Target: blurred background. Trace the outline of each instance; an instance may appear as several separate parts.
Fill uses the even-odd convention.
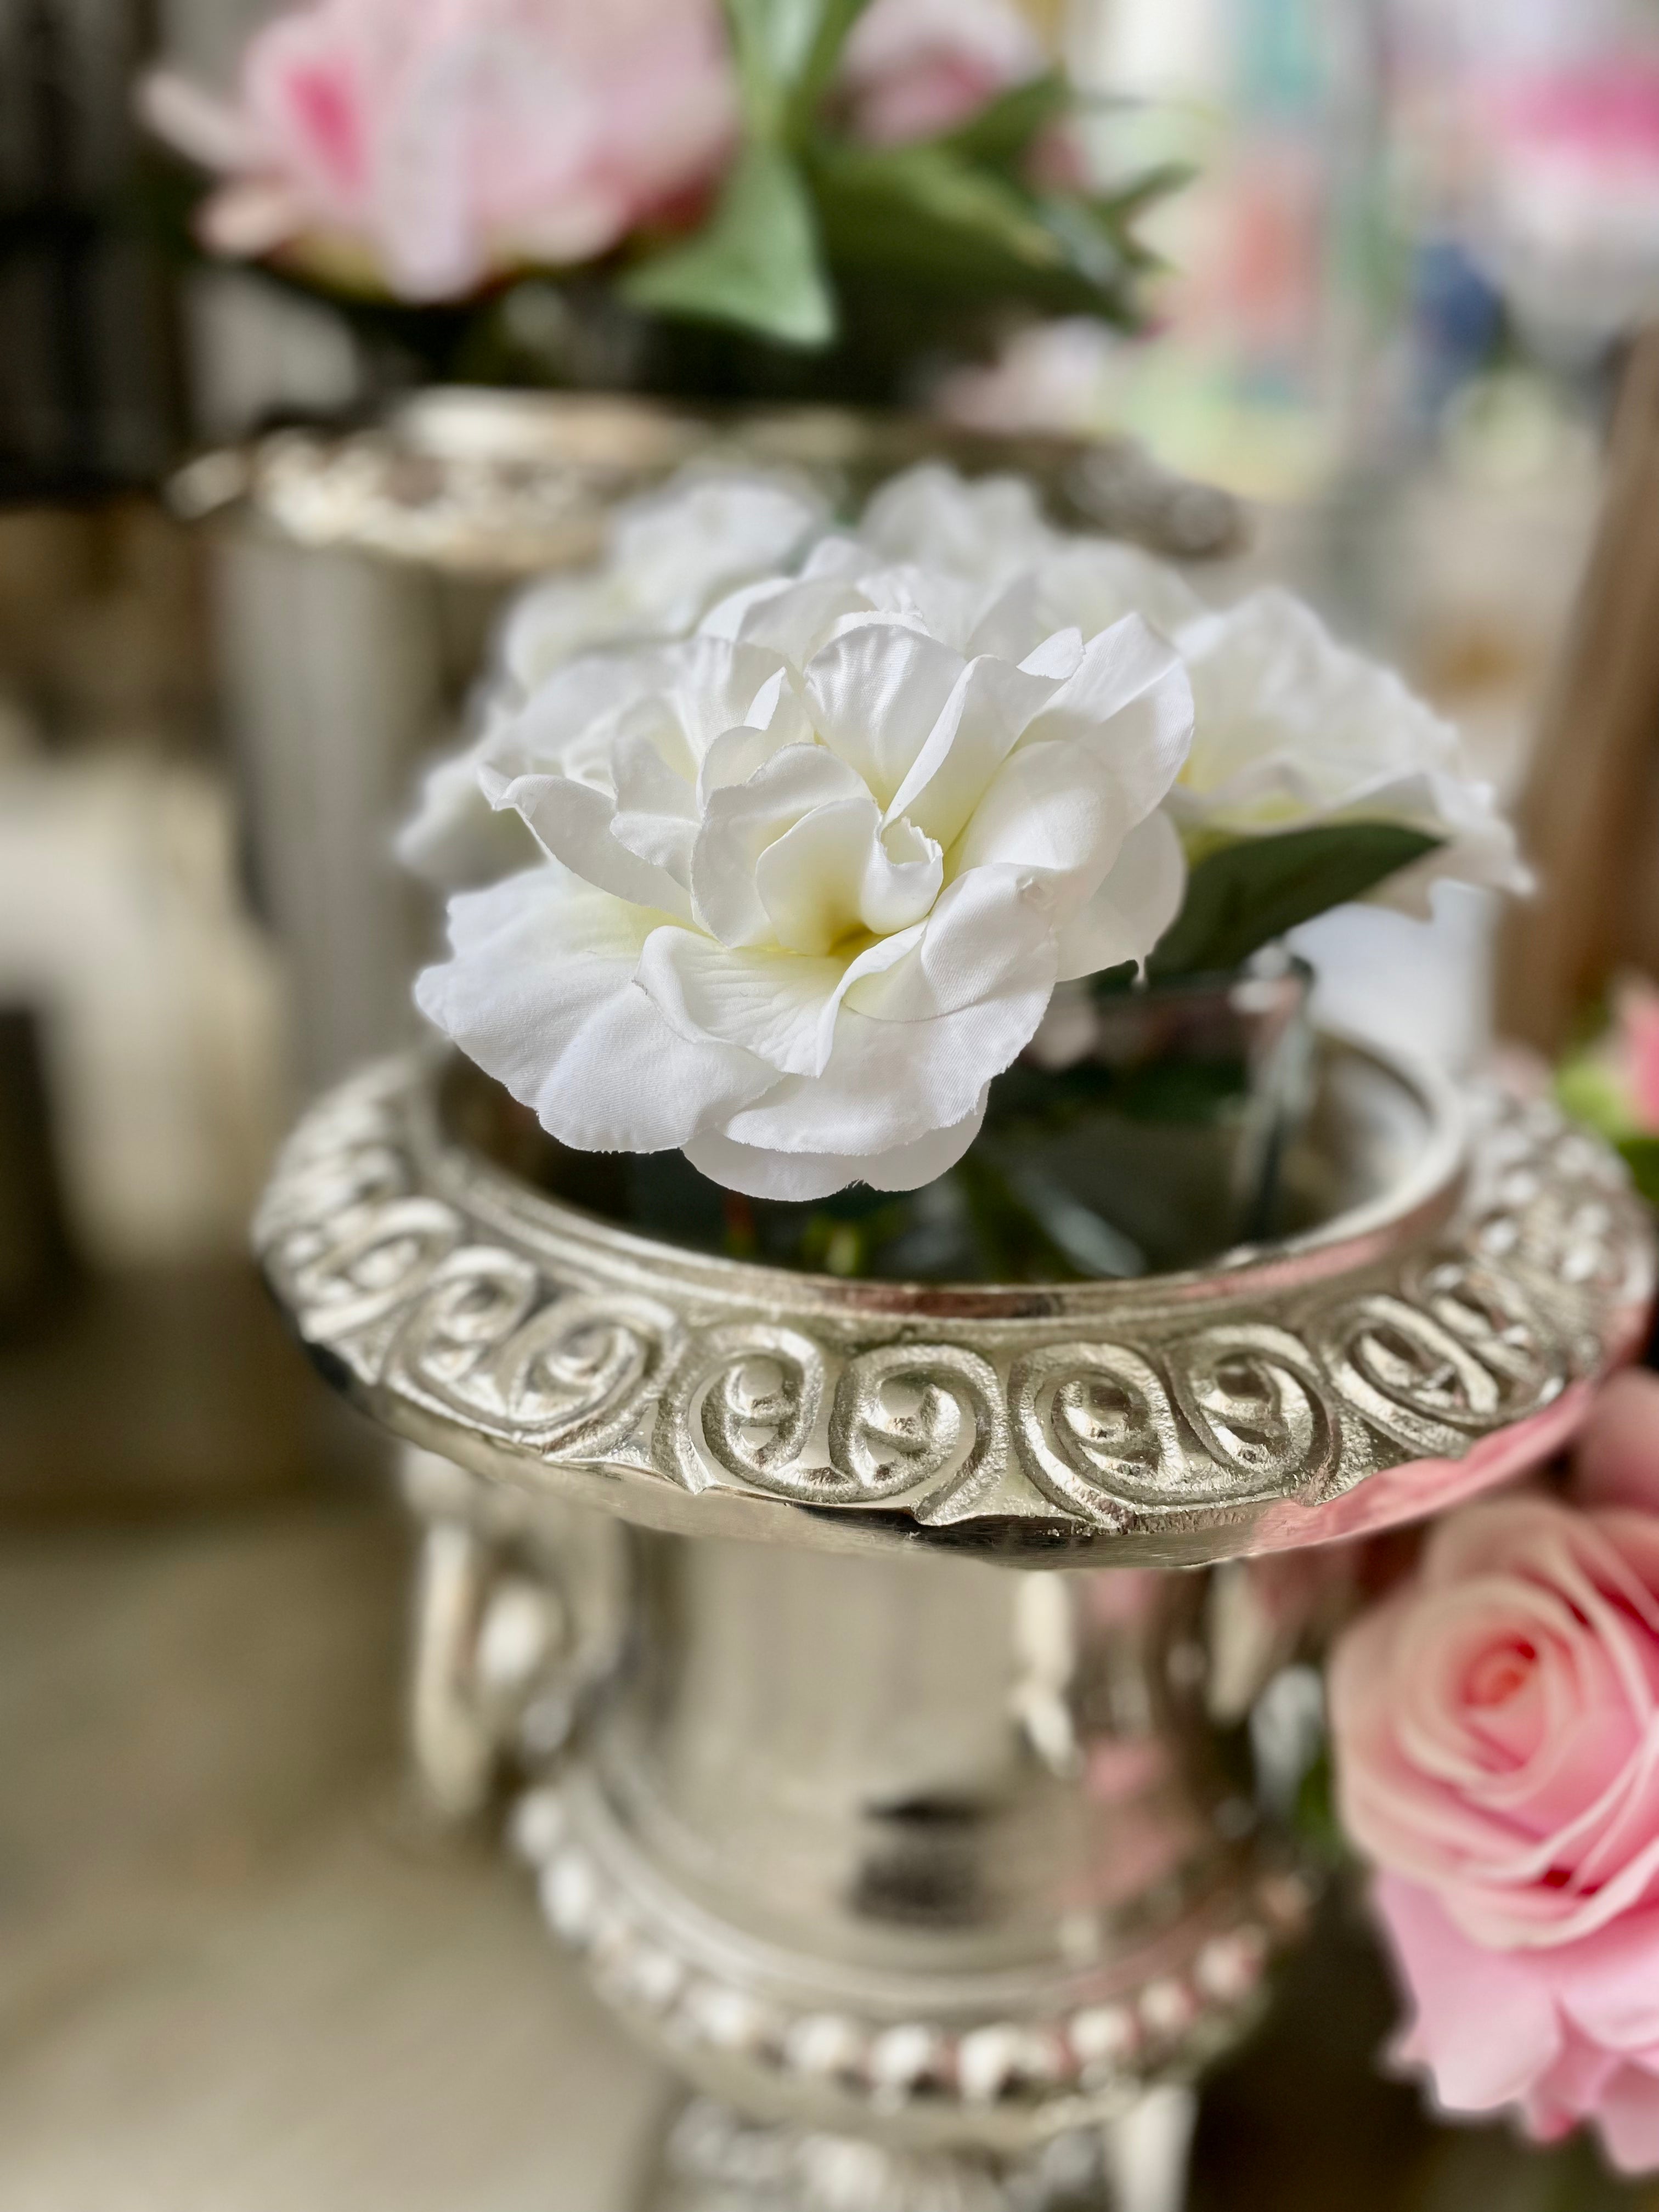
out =
[[[504,577],[453,578],[301,539],[221,496],[245,482],[223,453],[274,423],[359,417],[386,398],[386,360],[326,303],[179,255],[150,214],[132,85],[160,58],[222,84],[261,9],[228,0],[0,0],[0,2203],[10,2212],[437,2212],[622,2206],[665,2094],[541,1936],[527,1885],[483,1843],[434,1831],[404,1783],[398,1705],[410,1548],[381,1448],[289,1349],[246,1260],[246,1227],[274,1145],[309,1091],[407,1030],[407,978],[431,925],[390,861],[388,837],[424,753],[455,732]],[[920,364],[906,398],[964,426],[1139,440],[1154,463],[1249,501],[1248,546],[1198,578],[1206,592],[1267,574],[1291,583],[1460,723],[1485,774],[1521,791],[1608,490],[1608,428],[1633,343],[1659,310],[1659,6],[1638,0],[1030,0],[1031,28],[1100,99],[1087,126],[1118,161],[1193,166],[1145,228],[1164,264],[1139,336],[1078,316],[1024,320],[989,361]],[[1588,2152],[1522,2157],[1500,2132],[1440,2130],[1374,2069],[1391,2001],[1354,1913],[1339,1896],[1271,2028],[1206,2097],[1193,2201],[1200,2206],[1578,2209],[1645,2200],[1605,2180]],[[1333,915],[1314,949],[1340,953],[1333,1010],[1470,1066],[1494,1033],[1493,917],[1469,892],[1425,929],[1377,912]]]

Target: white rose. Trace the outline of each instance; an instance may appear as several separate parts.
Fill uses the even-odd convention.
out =
[[[969,480],[943,463],[923,463],[888,480],[873,494],[864,510],[857,535],[888,562],[920,564],[966,582],[996,586],[1037,563],[1060,539],[1046,520],[1034,487],[1024,477],[1003,473]]]
[[[493,742],[482,775],[497,805],[521,814],[549,855],[539,866],[450,903],[453,958],[421,976],[416,995],[426,1015],[570,1146],[646,1152],[677,1146],[715,1181],[759,1196],[811,1200],[860,1179],[891,1190],[920,1186],[954,1164],[979,1128],[989,1083],[1032,1038],[1056,981],[1145,955],[1175,915],[1184,880],[1177,838],[1158,812],[1191,733],[1189,687],[1174,650],[1133,617],[1086,644],[1075,630],[1030,635],[1017,594],[981,613],[976,592],[921,569],[866,569],[857,548],[822,547],[800,579],[738,593],[684,643],[580,660],[553,674]]]
[[[1470,775],[1456,731],[1385,667],[1339,645],[1309,607],[1285,590],[1269,587],[1182,628],[1177,641],[1191,678],[1194,705],[1194,742],[1168,805],[1190,848],[1340,821],[1388,821],[1442,839],[1442,848],[1387,880],[1373,895],[1419,914],[1427,913],[1427,885],[1441,877],[1520,891],[1530,883],[1491,787]]]
[[[944,464],[930,463],[914,467],[884,484],[870,500],[859,528],[859,537],[889,562],[911,562],[997,592],[1024,577],[1032,599],[1033,617],[1055,629],[1076,626],[1090,638],[1130,612],[1138,612],[1170,635],[1204,611],[1204,604],[1175,568],[1127,542],[1056,529],[1046,520],[1036,492],[1027,479],[1006,473],[968,480]]]
[[[1042,628],[1077,627],[1085,639],[1133,611],[1173,638],[1188,665],[1194,697],[1194,741],[1167,807],[1191,848],[1341,820],[1395,822],[1442,840],[1440,849],[1378,885],[1372,898],[1424,915],[1430,884],[1444,877],[1518,891],[1531,883],[1491,787],[1471,775],[1455,731],[1385,667],[1338,644],[1308,605],[1281,588],[1261,589],[1223,612],[1209,611],[1177,569],[1130,544],[1050,528],[1024,480],[1006,476],[968,482],[941,465],[927,465],[893,480],[871,501],[860,532],[891,556],[918,560],[986,588],[1025,594],[1030,618]]]
[[[395,849],[404,866],[441,889],[451,890],[495,880],[533,855],[517,821],[492,812],[478,786],[478,769],[495,727],[519,708],[537,684],[565,661],[597,647],[684,636],[712,605],[746,580],[784,569],[824,526],[823,504],[793,476],[690,467],[659,490],[619,505],[609,520],[605,556],[591,570],[540,580],[518,595],[502,618],[483,707],[484,734],[470,750],[438,760],[427,772],[414,813],[398,833]]]

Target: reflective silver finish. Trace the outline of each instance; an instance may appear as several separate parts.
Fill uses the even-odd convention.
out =
[[[1307,1235],[1231,1254],[1208,1271],[1060,1285],[955,1285],[841,1280],[715,1259],[641,1237],[541,1194],[447,1134],[440,1112],[440,1062],[417,1056],[378,1066],[327,1096],[302,1121],[278,1163],[255,1233],[274,1291],[325,1370],[387,1426],[485,1475],[553,1492],[655,1528],[835,1549],[970,1552],[1026,1565],[1185,1565],[1358,1532],[1419,1516],[1492,1483],[1571,1432],[1594,1376],[1633,1348],[1653,1293],[1652,1228],[1614,1155],[1542,1103],[1490,1091],[1461,1101],[1437,1078],[1334,1040],[1327,1044],[1305,1169],[1339,1210]]]
[[[507,392],[461,387],[423,391],[373,428],[338,433],[293,429],[198,458],[173,479],[173,502],[191,519],[240,513],[298,545],[368,553],[445,573],[500,578],[589,562],[600,553],[608,510],[693,459],[792,469],[811,477],[840,507],[856,505],[882,479],[921,459],[945,459],[969,475],[1014,469],[1033,478],[1061,520],[1138,539],[1175,558],[1206,559],[1236,551],[1243,536],[1243,509],[1230,494],[1164,471],[1135,441],[989,435],[929,418],[825,406],[705,410],[623,395]]]
[[[1304,1162],[1333,1208],[1321,1229],[1182,1276],[1045,1287],[848,1283],[715,1260],[633,1234],[540,1194],[460,1141],[444,1115],[443,1063],[421,1055],[379,1066],[327,1096],[298,1128],[274,1176],[257,1235],[271,1285],[323,1370],[415,1446],[408,1480],[429,1532],[416,1686],[416,1740],[435,1792],[465,1810],[502,1758],[535,1777],[513,1820],[554,1932],[582,1957],[599,1991],[701,2093],[665,2145],[647,2212],[1036,2212],[1081,2203],[1175,2212],[1190,2079],[1260,2008],[1273,1952],[1303,1922],[1310,1895],[1224,1755],[1218,1719],[1241,1716],[1283,1648],[1252,1603],[1245,1553],[1410,1518],[1492,1481],[1569,1431],[1595,1373],[1632,1348],[1653,1289],[1652,1230],[1614,1158],[1543,1104],[1492,1091],[1460,1101],[1429,1076],[1328,1039]],[[574,1733],[528,1724],[536,1711],[580,1715]],[[1158,1568],[1231,1559],[1206,1577]],[[1008,1573],[1034,1562],[1099,1571]]]
[[[1307,1897],[1294,1870],[1257,1836],[1253,1804],[1221,1768],[1204,1709],[1203,1579],[1147,1572],[1010,1575],[970,1561],[836,1554],[639,1533],[639,1594],[630,1653],[571,1761],[518,1808],[517,1840],[538,1870],[546,1915],[613,2005],[706,2094],[755,2116],[927,2148],[975,2145],[1005,2153],[1125,2109],[1145,2082],[1190,2075],[1255,2014],[1272,1949],[1300,1923]]]

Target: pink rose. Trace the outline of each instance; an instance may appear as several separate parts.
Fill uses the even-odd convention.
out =
[[[1659,990],[1644,978],[1625,977],[1614,994],[1614,1011],[1619,1069],[1630,1109],[1638,1131],[1659,1134]]]
[[[260,29],[246,48],[236,100],[222,103],[171,74],[150,78],[142,95],[150,123],[179,149],[228,179],[203,213],[203,238],[214,250],[237,257],[285,252],[309,266],[377,280],[412,300],[454,297],[517,264],[576,264],[607,251],[644,218],[710,183],[733,143],[737,101],[716,0],[319,0]]]
[[[1583,1511],[1532,1492],[1463,1510],[1431,1531],[1416,1575],[1355,1623],[1335,1647],[1328,1673],[1331,1725],[1344,1826],[1382,1872],[1376,1901],[1417,2012],[1400,2055],[1428,2069],[1448,2109],[1480,2112],[1513,2102],[1534,2135],[1548,2138],[1587,2118],[1599,2125],[1611,2155],[1629,2170],[1659,2166],[1659,1513],[1632,1509],[1632,1498],[1659,1504],[1659,1379],[1631,1376],[1609,1384],[1594,1413],[1580,1462],[1593,1496],[1618,1501]]]
[[[1400,1972],[1414,2000],[1417,2015],[1394,2049],[1395,2059],[1428,2072],[1443,2109],[1476,2114],[1514,2106],[1535,2140],[1552,2142],[1586,2120],[1595,2124],[1613,2164],[1631,2174],[1659,2169],[1659,1911],[1628,1914],[1597,1935],[1553,1950],[1501,1951],[1477,1945],[1452,1922],[1432,1889],[1385,1873],[1376,1883],[1376,1899]]]
[[[852,30],[842,60],[841,82],[849,102],[853,130],[871,143],[892,146],[959,128],[999,94],[1039,74],[1048,64],[1031,25],[1010,0],[873,0]]]

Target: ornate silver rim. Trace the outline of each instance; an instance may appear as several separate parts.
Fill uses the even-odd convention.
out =
[[[1497,1480],[1569,1435],[1590,1380],[1632,1349],[1653,1292],[1653,1231],[1615,1156],[1548,1105],[1487,1085],[1457,1103],[1437,1078],[1331,1039],[1326,1060],[1416,1099],[1425,1136],[1387,1194],[1309,1236],[1258,1249],[1209,1272],[1103,1284],[1000,1287],[848,1283],[706,1257],[620,1230],[536,1192],[445,1135],[437,1115],[440,1061],[423,1054],[373,1067],[323,1098],[281,1154],[254,1231],[273,1291],[325,1370],[387,1426],[486,1475],[545,1486],[653,1527],[840,1547],[926,1544],[1033,1565],[1182,1565],[1351,1533],[1424,1514]]]
[[[1173,558],[1206,558],[1234,551],[1243,533],[1243,509],[1231,494],[1159,469],[1138,445],[1044,436],[1001,437],[902,415],[824,406],[705,410],[623,395],[508,392],[459,387],[424,391],[372,427],[338,433],[294,428],[198,457],[174,477],[170,496],[187,520],[242,514],[299,545],[350,550],[458,574],[506,578],[590,561],[600,552],[608,509],[694,459],[793,469],[813,476],[833,495],[860,495],[894,471],[922,459],[945,459],[970,474],[1011,468],[1030,475],[1073,521],[1142,540]]]

